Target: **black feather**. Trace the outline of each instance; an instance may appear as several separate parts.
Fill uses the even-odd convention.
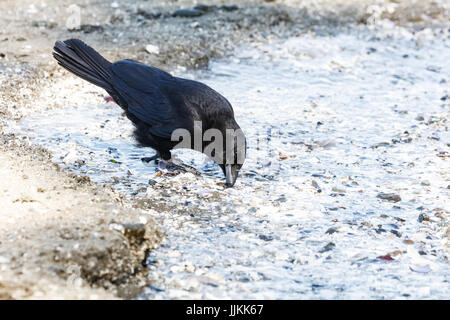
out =
[[[175,77],[157,68],[131,60],[121,60],[112,64],[104,58],[100,54],[80,40],[76,39],[70,39],[63,42],[59,41],[55,43],[53,55],[60,65],[76,75],[92,83],[105,89],[125,111],[127,116],[135,125],[135,137],[142,144],[156,149],[161,156],[170,158],[170,150],[174,148],[178,141],[171,141],[173,131],[180,128],[188,130],[193,137],[195,120],[201,122],[203,131],[212,128],[220,130],[225,138],[227,129],[240,129],[234,118],[234,114],[231,104],[221,95],[203,83]],[[238,172],[240,167],[234,171]]]

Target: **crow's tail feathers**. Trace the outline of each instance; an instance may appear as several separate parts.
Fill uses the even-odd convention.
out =
[[[57,60],[59,65],[83,79],[103,88],[108,91],[112,90],[111,86],[108,82],[111,76],[110,66],[113,65],[97,52],[82,41],[77,39],[70,39],[63,41],[57,41],[54,46],[53,56]]]

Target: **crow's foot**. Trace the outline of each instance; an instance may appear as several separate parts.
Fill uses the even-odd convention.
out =
[[[158,153],[153,156],[149,157],[145,157],[141,158],[141,161],[144,162],[148,163],[152,161],[155,161],[155,163],[159,163],[158,162],[160,158],[160,157],[159,153]]]
[[[171,175],[177,175],[181,173],[185,173],[189,172],[196,175],[200,175],[200,173],[194,168],[190,166],[183,164],[175,164],[174,162],[170,161],[161,160],[158,165],[158,169],[161,171],[165,171]]]

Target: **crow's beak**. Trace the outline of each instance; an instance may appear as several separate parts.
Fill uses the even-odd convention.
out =
[[[234,167],[232,165],[228,164],[227,164],[225,168],[226,184],[227,187],[233,187],[236,181],[238,173]]]

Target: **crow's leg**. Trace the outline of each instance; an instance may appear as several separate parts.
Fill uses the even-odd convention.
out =
[[[159,162],[157,160],[161,158],[161,156],[159,152],[156,153],[156,154],[150,157],[145,157],[141,158],[141,161],[148,163],[152,161],[155,161],[155,163]]]

